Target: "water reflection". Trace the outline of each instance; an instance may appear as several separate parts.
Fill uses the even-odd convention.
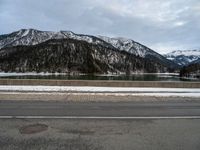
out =
[[[121,80],[138,81],[200,81],[196,79],[191,79],[178,78],[180,77],[176,74],[141,74],[125,75],[62,75],[56,74],[58,75],[20,75],[14,74],[16,75],[1,75],[0,78],[18,79],[42,79],[67,80]]]

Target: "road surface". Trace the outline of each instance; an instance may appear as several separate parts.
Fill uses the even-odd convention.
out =
[[[200,102],[196,101],[186,101],[182,102],[178,101],[150,102],[82,102],[42,101],[0,101],[0,142],[1,150],[39,150],[43,149],[54,150],[109,150],[147,150],[151,149],[156,150],[170,150],[174,149],[179,150],[200,150]]]
[[[51,101],[46,102],[38,101],[1,101],[0,106],[0,116],[11,116],[15,117],[20,116],[33,116],[38,117],[36,116],[45,117],[74,117],[189,117],[196,116],[196,117],[200,116],[200,101],[180,102],[165,101],[163,102],[155,101],[157,102],[92,102],[65,102],[59,101],[61,102]]]

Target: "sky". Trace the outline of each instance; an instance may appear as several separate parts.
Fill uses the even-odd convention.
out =
[[[200,0],[0,0],[0,34],[6,34],[24,28],[31,28],[48,31],[56,31],[65,30],[83,34],[96,35],[102,35],[112,37],[123,37],[133,39],[133,40],[145,45],[158,52],[164,54],[174,50],[200,49]]]

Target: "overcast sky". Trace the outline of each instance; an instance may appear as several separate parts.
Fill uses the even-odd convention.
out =
[[[0,0],[0,34],[9,33],[22,28],[33,28],[41,30],[50,30],[54,31],[65,30],[70,30],[76,33],[90,34],[95,35],[102,35],[114,37],[125,37],[130,38],[147,46],[162,54],[173,50],[182,49],[200,49],[200,0]]]

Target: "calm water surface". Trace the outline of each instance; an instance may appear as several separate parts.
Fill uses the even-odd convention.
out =
[[[138,81],[200,81],[199,79],[187,79],[179,78],[179,76],[174,74],[142,74],[126,75],[88,75],[27,75],[19,74],[21,75],[15,74],[0,74],[0,78],[17,79],[43,79],[62,80],[119,80]]]

